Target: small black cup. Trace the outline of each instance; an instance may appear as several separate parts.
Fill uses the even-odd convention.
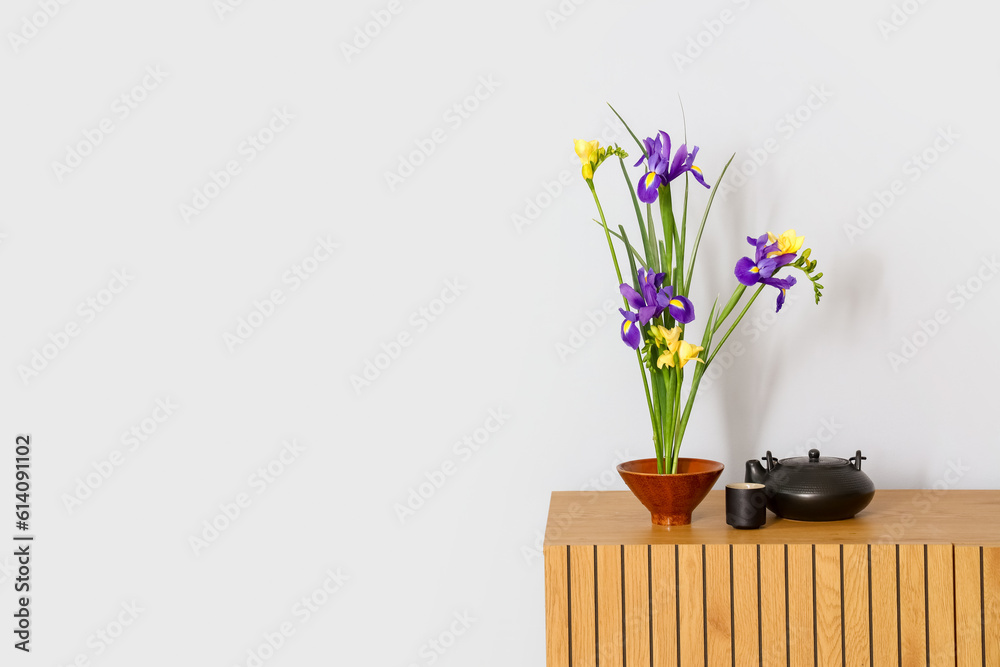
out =
[[[756,529],[764,525],[766,520],[766,502],[765,485],[756,483],[735,483],[726,485],[726,514],[727,524],[738,529]]]

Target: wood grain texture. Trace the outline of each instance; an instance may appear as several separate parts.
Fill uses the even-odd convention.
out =
[[[842,602],[841,579],[841,545],[815,545],[815,568],[816,664],[824,666],[829,665],[843,665],[842,636],[842,621],[841,612]]]
[[[707,636],[708,665],[731,665],[733,660],[732,645],[733,636],[732,631],[733,613],[731,593],[730,545],[706,545],[705,558]]]
[[[546,547],[543,549],[545,574],[546,624],[546,667],[567,667],[569,663],[568,627],[568,591],[567,566],[567,547]]]
[[[740,667],[757,667],[760,663],[759,630],[757,545],[734,545],[732,554],[733,574],[733,628],[735,647],[735,666]]]
[[[984,667],[983,647],[983,638],[980,567],[981,563],[981,547],[974,546],[955,545],[954,550],[954,560],[956,631],[957,666],[962,667]]]
[[[677,654],[677,639],[678,635],[677,616],[677,588],[676,547],[669,545],[658,545],[651,548],[650,555],[652,578],[652,598],[654,611],[653,620],[653,664],[659,667],[678,667]]]
[[[628,667],[645,667],[650,664],[649,649],[650,644],[649,625],[649,569],[648,546],[626,545],[624,551],[625,577],[625,633],[626,663]]]
[[[766,527],[760,530],[734,530],[725,523],[724,490],[711,492],[696,510],[690,526],[674,526],[667,530],[651,524],[649,512],[627,491],[587,492],[556,492],[552,493],[545,545],[642,544],[876,544],[886,540],[886,536],[899,532],[900,516],[906,516],[906,528],[893,542],[916,544],[962,544],[1000,546],[1000,491],[976,491],[954,490],[935,495],[932,511],[920,511],[927,503],[928,490],[878,490],[869,506],[852,519],[828,522],[799,522],[783,520],[768,512]]]
[[[788,615],[789,654],[791,664],[796,665],[812,664],[814,660],[813,586],[812,545],[789,545],[787,557]]]
[[[902,665],[927,665],[927,650],[926,637],[927,633],[925,585],[924,546],[905,544],[899,546],[899,588],[900,644]]]
[[[622,547],[618,545],[599,545],[597,549],[598,633],[599,661],[600,667],[624,667],[622,609]]]
[[[845,664],[852,667],[871,667],[869,595],[869,547],[865,545],[844,545],[843,549],[844,641]]]
[[[595,667],[597,663],[596,652],[596,624],[594,579],[595,573],[594,546],[577,545],[570,547],[570,587],[572,667]]]
[[[678,561],[681,574],[678,590],[680,606],[680,642],[682,667],[706,667],[704,658],[706,649],[704,627],[705,622],[703,564],[703,547],[699,545],[680,545],[678,553]]]
[[[927,550],[927,580],[928,602],[927,620],[929,632],[930,665],[952,665],[956,664],[955,599],[953,547],[948,545],[928,545]]]
[[[787,665],[785,567],[785,545],[760,545],[760,620],[762,631],[762,666],[767,667],[783,667]]]
[[[984,628],[985,638],[986,665],[1000,665],[1000,547],[988,547],[983,549],[982,559],[983,581]]]
[[[871,598],[873,663],[877,667],[895,665],[899,664],[899,640],[897,582],[897,545],[876,544],[871,546],[870,564],[871,568]]]
[[[735,661],[736,667],[755,667],[760,664],[760,617],[757,601],[757,546],[753,544],[738,544],[733,546],[733,637],[736,646]]]

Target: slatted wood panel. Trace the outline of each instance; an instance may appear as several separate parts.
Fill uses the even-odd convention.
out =
[[[1000,665],[1000,547],[933,545],[606,545],[545,547],[547,666],[553,667],[710,667],[721,665],[872,665],[951,665],[982,667]]]
[[[760,665],[760,642],[758,580],[759,575],[758,564],[758,545],[734,545],[732,552],[733,582],[733,626],[735,663],[736,667],[748,667]]]
[[[843,602],[841,575],[841,545],[816,545],[815,550],[815,644],[817,665],[843,665],[843,646],[844,640],[842,614]]]
[[[712,667],[730,665],[840,665],[844,666],[949,665],[984,667],[1000,666],[1000,547],[933,545],[578,545],[545,547],[547,667]]]
[[[843,545],[843,614],[842,619],[844,636],[843,640],[845,664],[854,667],[871,667],[871,624],[872,620],[870,612],[871,590],[869,583],[869,555],[870,547],[866,545]]]
[[[626,664],[630,667],[644,667],[650,664],[650,572],[649,547],[644,545],[625,545],[624,550],[625,578],[625,606],[626,634],[625,638]]]
[[[650,564],[652,599],[655,612],[652,619],[653,634],[652,643],[653,665],[667,667],[678,667],[677,580],[679,574],[676,557],[678,548],[673,545],[655,545],[650,548]]]
[[[954,548],[950,545],[927,545],[927,619],[930,665],[954,665],[956,661]]]
[[[983,591],[981,574],[982,556],[983,551],[980,547],[964,546],[954,546],[954,570],[957,658],[958,667],[981,667],[985,666],[982,595]]]
[[[599,664],[603,667],[624,667],[624,657],[622,559],[623,548],[618,545],[597,545],[597,587],[598,597],[597,604]]]
[[[731,545],[705,545],[706,620],[707,665],[731,665],[733,660],[732,641],[733,610],[731,595],[732,584],[730,555]]]

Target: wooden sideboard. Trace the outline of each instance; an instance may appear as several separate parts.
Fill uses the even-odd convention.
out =
[[[735,530],[725,524],[724,491],[713,491],[694,512],[691,526],[653,527],[648,513],[628,491],[552,493],[544,545],[547,655],[547,667],[718,667],[727,665],[880,667],[909,665],[1000,667],[1000,491],[879,490],[869,507],[852,520],[818,523],[783,520],[769,512],[766,526],[758,530]]]

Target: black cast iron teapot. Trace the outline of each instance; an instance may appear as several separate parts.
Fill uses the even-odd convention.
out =
[[[861,469],[861,462],[865,459],[859,450],[852,458],[821,457],[818,449],[811,449],[806,457],[788,458],[776,461],[769,450],[763,459],[767,462],[767,470],[756,460],[747,460],[745,481],[764,484],[768,509],[783,518],[804,521],[831,521],[851,518],[866,507],[876,493],[873,482]]]

